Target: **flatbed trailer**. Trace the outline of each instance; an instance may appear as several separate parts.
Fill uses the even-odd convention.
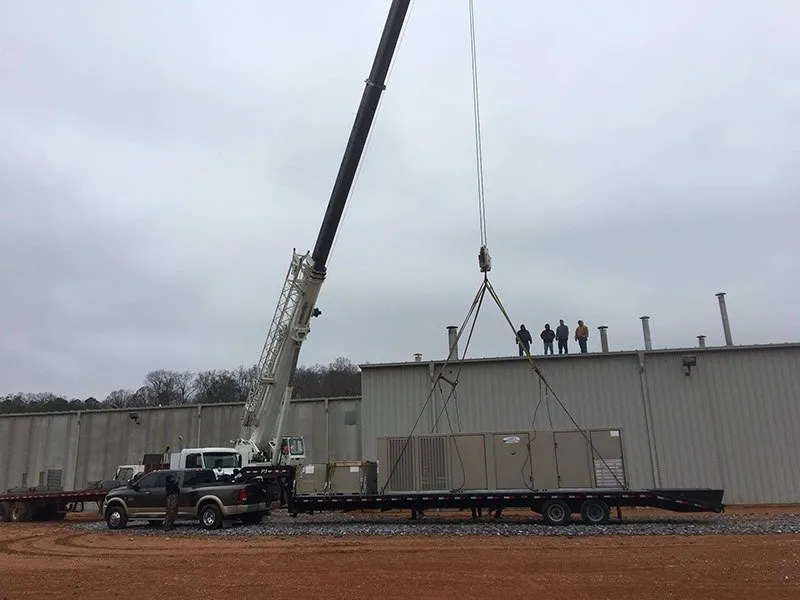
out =
[[[648,507],[683,513],[724,512],[723,490],[701,488],[697,489],[567,489],[536,491],[524,490],[509,490],[462,492],[420,492],[377,494],[314,494],[290,496],[289,510],[292,515],[327,511],[388,510],[410,510],[412,519],[417,518],[430,509],[471,509],[473,518],[480,518],[485,508],[498,519],[505,508],[526,508],[542,515],[544,522],[551,525],[565,525],[572,521],[572,514],[578,514],[585,524],[599,525],[609,523],[611,508],[616,509],[620,521],[622,507]]]
[[[395,492],[380,494],[336,494],[330,493],[296,494],[294,484],[295,468],[291,466],[270,466],[261,468],[243,468],[240,477],[258,478],[271,485],[277,485],[280,491],[281,502],[292,516],[322,512],[333,512],[410,510],[412,519],[422,516],[426,510],[435,509],[471,510],[473,518],[480,518],[486,509],[498,519],[505,508],[525,508],[540,514],[546,523],[552,525],[565,525],[572,521],[572,515],[577,514],[584,523],[598,525],[610,522],[610,513],[613,508],[621,522],[621,508],[639,507],[655,508],[680,513],[724,513],[724,490],[708,488],[668,488],[646,489],[602,488],[571,488],[547,490],[520,490]]]
[[[0,521],[24,522],[34,520],[63,520],[68,512],[83,512],[85,503],[90,502],[97,503],[99,511],[108,490],[103,488],[93,488],[71,491],[51,490],[45,491],[25,490],[0,493]]]

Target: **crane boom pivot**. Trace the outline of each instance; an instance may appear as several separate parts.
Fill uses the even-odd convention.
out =
[[[277,465],[293,454],[304,455],[301,438],[292,438],[300,441],[299,452],[277,450],[278,440],[283,439],[283,428],[292,394],[293,382],[301,347],[310,330],[310,319],[322,313],[315,307],[327,270],[327,262],[371,128],[391,63],[411,0],[392,0],[386,21],[337,175],[312,255],[294,252],[242,415],[242,429],[240,438],[234,442],[243,459],[243,465],[266,462]]]

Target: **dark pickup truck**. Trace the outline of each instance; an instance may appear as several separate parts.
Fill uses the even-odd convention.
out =
[[[225,520],[239,519],[246,524],[257,524],[268,511],[267,495],[261,486],[250,483],[229,483],[218,481],[212,469],[183,469],[178,470],[162,470],[151,472],[124,486],[109,490],[103,503],[103,513],[108,527],[112,529],[123,529],[129,520],[138,519],[148,520],[152,524],[159,524],[164,520],[166,513],[166,475],[173,474],[180,487],[178,519],[197,519],[205,529],[219,529]]]

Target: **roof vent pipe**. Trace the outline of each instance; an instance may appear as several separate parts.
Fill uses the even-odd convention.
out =
[[[645,346],[645,350],[652,350],[651,336],[649,322],[650,316],[641,316],[643,333]]]
[[[422,354],[420,353],[415,353],[414,356],[414,361],[417,362],[421,362],[422,360]]]
[[[730,325],[725,301],[725,292],[715,294],[718,299],[723,326],[726,346],[733,346]]]
[[[698,340],[698,346],[701,348],[705,348],[706,346],[705,340],[706,336],[704,335],[699,335],[697,336]]]
[[[604,353],[608,353],[609,351],[607,332],[608,327],[604,325],[598,327],[600,332],[601,346],[601,351]]]
[[[458,330],[457,326],[447,326],[448,336],[448,343],[449,349],[448,360],[451,361],[458,360]]]

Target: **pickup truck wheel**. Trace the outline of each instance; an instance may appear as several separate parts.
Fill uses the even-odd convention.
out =
[[[211,530],[219,529],[222,525],[222,514],[218,506],[211,501],[200,506],[199,515],[201,525],[204,529]]]
[[[15,502],[11,505],[10,514],[10,520],[13,522],[25,522],[30,520],[32,515],[31,507],[27,503],[21,502]]]
[[[123,528],[126,526],[128,518],[125,510],[120,504],[116,504],[109,507],[106,512],[105,519],[109,528],[114,530]]]

